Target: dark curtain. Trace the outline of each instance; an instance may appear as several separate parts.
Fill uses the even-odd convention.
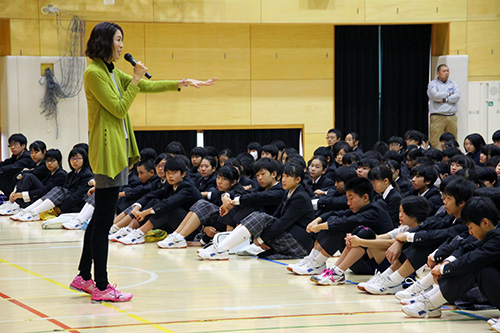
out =
[[[137,143],[140,150],[144,148],[151,148],[155,149],[158,154],[166,152],[166,147],[170,142],[175,141],[179,141],[183,145],[186,152],[186,156],[190,158],[190,152],[192,148],[196,147],[197,139],[197,132],[193,130],[187,131],[134,131],[136,138]]]
[[[364,151],[371,149],[374,143],[379,140],[386,140],[393,135],[403,135],[410,127],[427,134],[427,102],[426,89],[429,77],[431,25],[392,25],[381,27],[379,48],[379,26],[335,26],[335,126],[345,134],[352,131],[357,132]],[[379,55],[382,55],[381,84],[379,84]],[[379,119],[379,91],[381,92],[380,107],[380,122]]]
[[[239,153],[246,152],[248,143],[255,141],[260,143],[262,145],[269,144],[276,140],[280,140],[284,141],[287,147],[295,148],[299,152],[300,129],[253,129],[249,130],[204,130],[204,142],[205,146],[212,146],[219,150],[230,148],[235,157]]]
[[[383,26],[381,35],[383,56],[382,75],[382,105],[381,140],[386,140],[393,135],[403,136],[407,129],[416,129],[427,135],[428,131],[428,98],[426,93],[429,80],[429,69],[431,37],[431,25],[400,25],[398,26]]]
[[[378,134],[378,82],[379,78],[378,67],[378,26],[335,26],[335,128],[340,129],[344,137],[349,132],[355,132],[359,134],[362,147],[366,151],[371,148],[365,144],[374,142]]]

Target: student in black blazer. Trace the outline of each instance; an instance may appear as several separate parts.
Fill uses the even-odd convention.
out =
[[[35,164],[30,155],[29,151],[26,150],[27,140],[25,136],[19,132],[10,136],[8,140],[9,145],[12,155],[10,158],[0,162],[0,189],[7,197],[12,192],[16,184],[15,176],[25,168],[29,169],[33,168]]]
[[[217,187],[216,183],[217,175],[216,171],[217,165],[217,161],[214,157],[210,156],[205,156],[200,163],[198,177],[195,178],[193,182],[196,186],[200,192],[207,192]]]
[[[313,194],[316,198],[327,193],[326,192],[334,187],[334,181],[331,179],[324,176],[328,168],[328,163],[325,157],[320,155],[315,155],[309,162],[308,172],[310,177],[306,178],[307,180],[307,185],[310,187]]]
[[[434,215],[437,211],[443,204],[440,191],[433,185],[437,179],[438,173],[434,165],[418,165],[412,169],[412,183],[413,191],[410,192],[410,195],[419,195],[425,197],[428,201],[430,209],[430,215]]]
[[[374,189],[377,194],[373,197],[375,201],[380,200],[384,203],[392,222],[394,228],[396,228],[400,225],[399,220],[399,210],[402,197],[395,183],[392,179],[392,173],[390,169],[385,166],[379,166],[370,170],[368,177],[372,182]]]

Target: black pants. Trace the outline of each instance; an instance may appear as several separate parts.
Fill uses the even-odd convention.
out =
[[[440,289],[445,299],[452,303],[465,295],[472,288],[477,285],[484,296],[490,301],[492,305],[499,309],[500,309],[500,271],[493,267],[486,267],[479,271],[460,276],[454,276],[450,277],[444,276],[438,280]]]
[[[119,187],[111,187],[113,188],[95,189],[95,209],[91,220],[85,232],[83,248],[79,266],[80,275],[86,280],[91,279],[91,273],[92,261],[94,264],[94,278],[97,287],[101,290],[105,290],[108,284],[107,271],[108,247],[108,234],[110,229],[113,224],[114,216],[118,199]]]
[[[16,192],[30,191],[43,188],[45,185],[34,175],[30,173],[25,173],[19,182],[18,181]],[[22,199],[16,199],[16,203],[18,203],[20,207],[24,208],[36,201],[35,198],[31,198],[31,202],[27,203]]]

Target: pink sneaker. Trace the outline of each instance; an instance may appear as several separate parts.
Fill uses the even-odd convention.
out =
[[[78,275],[74,279],[70,285],[70,288],[77,291],[81,291],[92,295],[93,292],[95,288],[95,284],[93,280],[92,279],[85,281],[82,277]]]
[[[92,303],[97,303],[101,301],[120,302],[124,302],[132,300],[133,294],[131,293],[123,293],[115,289],[116,285],[115,283],[112,287],[109,283],[107,287],[104,291],[99,290],[97,287],[93,290],[91,299]]]

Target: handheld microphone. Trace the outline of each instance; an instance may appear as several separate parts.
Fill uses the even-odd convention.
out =
[[[137,63],[137,62],[132,56],[130,53],[126,53],[124,56],[124,59],[130,63],[131,65],[135,67],[135,66]],[[150,73],[146,72],[145,75],[146,78],[151,79],[152,75]]]

